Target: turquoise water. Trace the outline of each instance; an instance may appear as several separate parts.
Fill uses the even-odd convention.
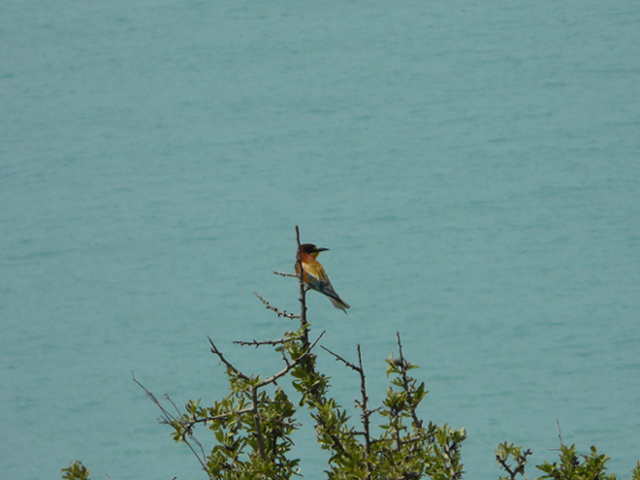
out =
[[[416,364],[429,390],[422,416],[469,432],[462,451],[468,479],[498,478],[492,451],[505,439],[533,449],[532,463],[557,457],[559,421],[564,442],[586,452],[591,444],[611,456],[610,469],[626,478],[640,456],[640,92],[640,4],[631,1],[481,2],[218,2],[63,2],[4,2],[0,10],[0,325],[0,394],[2,479],[59,479],[59,469],[77,458],[94,470],[93,479],[203,478],[189,450],[171,441],[168,430],[155,423],[159,413],[132,381],[132,374],[157,395],[167,393],[180,405],[190,398],[217,399],[226,393],[225,378],[208,348],[207,334],[242,368],[268,373],[280,368],[277,356],[265,359],[231,344],[233,339],[278,338],[292,325],[267,313],[253,295],[255,290],[282,308],[296,309],[296,283],[270,272],[292,270],[297,224],[304,239],[332,249],[320,256],[338,292],[353,306],[348,317],[318,295],[309,297],[313,334],[326,330],[322,344],[352,359],[358,342],[363,346],[372,402],[384,394],[384,359],[396,350],[395,333],[402,333],[405,355]],[[321,355],[342,405],[351,407],[358,394],[351,373]],[[303,433],[297,446],[306,478],[321,478],[326,458]],[[297,417],[309,427],[305,411]]]

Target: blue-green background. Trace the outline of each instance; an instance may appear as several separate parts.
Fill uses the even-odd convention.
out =
[[[431,391],[421,412],[426,419],[468,429],[462,452],[468,479],[498,478],[492,451],[505,439],[533,449],[533,463],[557,457],[559,421],[564,442],[586,453],[592,443],[612,457],[610,468],[626,478],[640,455],[640,4],[636,1],[386,1],[296,2],[5,0],[0,8],[0,461],[3,479],[59,479],[59,469],[77,458],[94,470],[92,478],[131,479],[204,478],[191,454],[156,423],[159,412],[132,380],[132,374],[157,395],[168,393],[178,405],[193,397],[209,402],[226,394],[225,377],[208,348],[208,334],[240,368],[269,374],[281,368],[278,356],[231,345],[232,340],[277,338],[294,325],[265,311],[253,292],[290,311],[298,306],[295,280],[273,276],[272,270],[292,271],[297,224],[304,240],[332,249],[320,256],[338,292],[353,306],[347,317],[318,294],[308,298],[314,336],[326,329],[322,344],[353,360],[357,342],[363,346],[372,403],[385,394],[384,359],[397,350],[396,331],[403,335],[405,356],[422,367],[417,373]],[[305,478],[322,478],[327,456],[316,448],[306,410],[297,416],[306,427],[296,438]],[[341,403],[351,409],[359,393],[353,373],[321,354]]]

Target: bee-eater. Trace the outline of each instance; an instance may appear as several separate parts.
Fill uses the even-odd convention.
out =
[[[315,259],[320,252],[328,250],[328,248],[319,248],[312,244],[301,244],[296,258],[301,260],[303,272],[303,282],[310,288],[326,295],[335,307],[342,310],[346,313],[350,305],[343,301],[335,291],[322,265]],[[298,262],[296,260],[295,270],[299,276],[300,270]]]

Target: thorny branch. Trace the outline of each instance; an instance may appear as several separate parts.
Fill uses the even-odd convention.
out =
[[[233,344],[237,344],[243,346],[256,346],[256,348],[263,345],[269,345],[273,346],[283,344],[293,341],[295,339],[289,339],[267,340],[259,341],[255,340],[249,341],[233,341]]]
[[[304,274],[300,251],[301,242],[300,239],[300,231],[298,225],[296,225],[295,230],[296,230],[297,252],[297,264],[299,268],[299,272],[298,277],[299,281],[301,310],[300,313],[300,324],[303,331],[303,347],[307,348],[309,344],[308,333],[307,311],[306,300],[306,292],[307,290],[305,286],[303,274]]]
[[[280,310],[276,307],[273,306],[256,292],[253,294],[260,299],[267,309],[273,311],[280,317],[284,317],[292,319],[300,318],[300,315],[295,314],[286,312],[286,310]],[[288,276],[292,276],[297,277],[297,275],[286,274]],[[238,343],[237,341],[233,343]]]
[[[323,331],[314,342],[312,345],[308,346],[304,353],[298,357],[295,361],[289,364],[281,371],[257,383],[255,388],[260,388],[264,386],[275,382],[279,378],[285,375],[299,364],[310,355],[313,348],[315,347],[326,331]],[[212,340],[208,337],[209,341],[212,347],[211,351],[219,357],[220,361],[233,371],[238,377],[246,381],[250,381],[250,378],[241,372],[228,361],[226,359],[222,353],[215,345]]]
[[[294,274],[275,271],[274,271],[273,272],[275,275],[279,275],[285,277],[290,277],[297,278],[300,276],[296,274]]]
[[[250,378],[241,372],[237,369],[229,362],[225,358],[221,351],[217,348],[213,342],[210,337],[207,337],[211,345],[211,352],[217,355],[222,363],[224,363],[227,368],[234,372],[238,377],[246,381],[250,381]]]

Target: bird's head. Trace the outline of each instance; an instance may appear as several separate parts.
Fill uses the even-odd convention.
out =
[[[304,244],[300,245],[300,251],[308,254],[315,258],[316,257],[317,257],[320,252],[324,251],[329,250],[328,248],[318,247],[316,245],[312,244]]]

